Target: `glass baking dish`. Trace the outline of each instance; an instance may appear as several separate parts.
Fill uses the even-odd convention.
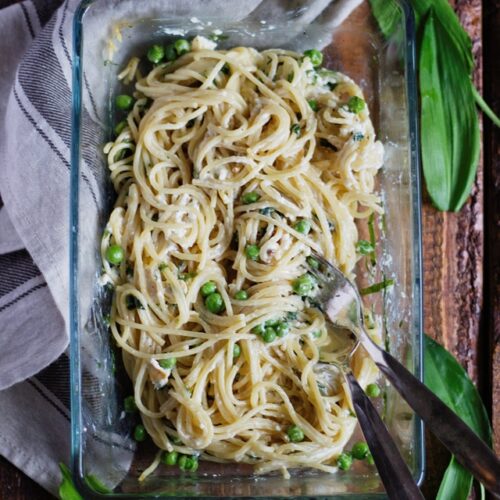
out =
[[[386,214],[379,229],[380,272],[395,277],[397,286],[374,302],[378,309],[384,308],[386,347],[422,380],[421,240],[414,26],[411,12],[406,2],[401,0],[393,34],[387,39],[381,34],[373,17],[370,2],[355,0],[284,2],[269,0],[232,4],[222,0],[193,1],[167,0],[134,1],[84,0],[74,14],[73,116],[71,182],[70,288],[72,451],[72,468],[76,484],[85,498],[124,498],[135,499],[148,497],[233,498],[380,498],[385,495],[376,471],[359,463],[349,471],[332,475],[304,470],[292,472],[290,480],[275,474],[254,476],[248,467],[236,464],[219,465],[202,463],[196,474],[187,475],[161,465],[143,484],[137,478],[154,458],[155,446],[145,443],[136,448],[130,434],[135,421],[123,411],[123,397],[128,393],[130,385],[114,353],[104,319],[111,295],[98,282],[101,266],[99,250],[101,235],[112,206],[114,193],[108,177],[103,147],[111,135],[114,115],[113,98],[118,88],[117,73],[131,55],[143,55],[150,44],[167,42],[175,37],[223,33],[229,37],[220,44],[221,48],[243,45],[259,48],[323,49],[325,67],[342,71],[359,83],[364,91],[378,137],[385,144],[385,164],[378,179]],[[393,389],[387,386],[381,411],[416,480],[421,482],[424,466],[423,426]],[[106,494],[89,479],[89,475],[99,479],[110,491]]]

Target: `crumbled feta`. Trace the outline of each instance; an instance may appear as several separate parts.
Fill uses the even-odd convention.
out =
[[[208,50],[213,50],[217,47],[217,43],[206,38],[202,36],[198,35],[193,39],[191,44],[191,48],[193,51]]]

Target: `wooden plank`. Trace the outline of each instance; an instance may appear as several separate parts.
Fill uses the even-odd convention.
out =
[[[491,404],[495,451],[500,456],[500,261],[499,257],[500,241],[500,129],[496,127],[486,118],[485,123],[485,162],[488,167],[485,171],[486,200],[485,209],[485,219],[486,255],[485,266],[487,307],[485,314],[486,325],[489,336],[489,343],[485,346],[490,356],[485,358],[489,365],[491,376]],[[500,45],[500,0],[485,2],[484,9],[484,47],[485,67],[484,92],[487,102],[500,115],[500,96],[498,92],[500,85],[500,66],[498,62],[498,49]]]

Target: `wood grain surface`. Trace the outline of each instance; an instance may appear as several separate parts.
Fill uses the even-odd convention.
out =
[[[453,214],[436,212],[424,192],[423,217],[424,295],[425,331],[441,343],[454,354],[477,384],[491,414],[496,452],[500,454],[500,233],[500,132],[486,118],[484,122],[483,149],[477,177],[471,197],[460,213]],[[500,99],[497,92],[500,87],[500,68],[498,52],[500,48],[500,0],[458,0],[452,2],[473,42],[476,65],[474,80],[496,112],[500,113]],[[17,500],[45,500],[53,497],[0,456],[0,499]],[[435,498],[449,455],[432,436],[427,436],[427,474],[423,489],[427,499]],[[0,8],[11,3],[16,0],[0,0]]]

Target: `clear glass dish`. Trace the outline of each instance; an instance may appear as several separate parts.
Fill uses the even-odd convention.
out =
[[[206,497],[245,498],[380,498],[385,495],[376,471],[359,463],[349,471],[332,475],[307,471],[295,471],[288,480],[277,474],[254,476],[247,466],[203,464],[194,476],[161,466],[145,483],[138,483],[138,477],[154,458],[155,448],[146,444],[136,448],[131,437],[134,419],[123,412],[123,398],[128,392],[129,383],[118,362],[116,373],[112,347],[104,318],[111,297],[98,282],[101,266],[99,249],[102,232],[113,202],[113,194],[102,149],[111,134],[114,112],[112,98],[118,88],[117,73],[131,55],[142,55],[149,45],[183,35],[210,34],[217,29],[230,36],[219,45],[223,48],[238,45],[289,48],[299,51],[315,47],[323,49],[325,67],[342,71],[359,83],[364,91],[378,137],[385,145],[385,165],[378,178],[386,213],[380,229],[380,272],[395,277],[397,282],[391,291],[375,301],[376,308],[384,308],[387,348],[422,380],[421,238],[415,55],[415,35],[412,15],[406,1],[399,2],[400,16],[393,35],[388,40],[381,34],[373,17],[369,1],[347,0],[290,2],[294,7],[284,8],[285,2],[269,0],[231,4],[222,0],[207,0],[202,3],[177,0],[122,1],[84,0],[76,11],[74,19],[73,126],[72,136],[70,277],[71,299],[70,321],[71,339],[72,467],[76,483],[85,498]],[[422,480],[424,465],[423,426],[395,391],[387,387],[382,410],[387,424],[417,481]],[[91,474],[113,491],[101,494],[84,479]]]

